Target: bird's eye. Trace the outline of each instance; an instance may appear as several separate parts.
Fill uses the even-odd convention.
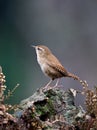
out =
[[[42,49],[38,47],[39,48],[37,48],[40,52]]]

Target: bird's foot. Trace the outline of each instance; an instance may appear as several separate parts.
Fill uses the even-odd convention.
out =
[[[53,88],[63,88],[65,86],[61,85],[57,85],[53,86]]]
[[[39,91],[41,93],[50,89],[52,88],[48,85],[50,85],[52,81],[51,79],[45,86],[38,89],[36,90]]]
[[[51,90],[53,88],[50,86],[46,86],[42,88],[42,92],[45,92]]]

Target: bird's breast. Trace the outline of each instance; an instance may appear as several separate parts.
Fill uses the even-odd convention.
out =
[[[37,57],[38,64],[40,65],[42,71],[45,73],[47,67],[45,61],[45,59],[43,58]]]

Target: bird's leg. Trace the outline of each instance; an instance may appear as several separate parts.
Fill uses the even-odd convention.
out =
[[[54,87],[52,88],[63,88],[64,86],[63,85],[59,85],[59,83],[60,79],[58,78],[56,83]]]
[[[59,78],[58,78],[56,83],[54,87],[54,88],[58,86],[59,80]]]
[[[45,88],[46,88],[51,84],[52,80],[52,79],[46,84]]]
[[[54,81],[51,79],[44,87],[41,87],[41,88],[37,89],[37,91],[39,91],[41,93],[41,92],[44,92],[44,90],[48,90],[48,88],[50,89],[51,87],[49,85],[51,84],[51,82]],[[49,86],[49,87],[48,87]]]
[[[47,86],[43,87],[43,90],[51,87],[49,87],[49,86],[53,80],[52,79],[45,85]]]
[[[47,90],[51,89],[52,87],[49,86],[53,80],[51,79],[47,84],[44,88],[43,86],[43,90]],[[57,81],[54,87],[53,88],[54,88],[58,87],[59,79],[57,79]]]

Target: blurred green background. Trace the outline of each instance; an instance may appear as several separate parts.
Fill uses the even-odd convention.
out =
[[[0,0],[0,65],[2,66],[4,74],[6,75],[6,81],[7,89],[11,89],[18,83],[20,84],[19,88],[15,91],[14,96],[10,98],[10,103],[19,103],[23,99],[29,97],[37,88],[42,86],[46,84],[49,80],[49,78],[45,77],[41,71],[37,63],[36,58],[35,50],[29,46],[32,44],[36,45],[39,44],[43,44],[49,47],[53,52],[60,60],[67,70],[71,72],[76,74],[83,79],[87,80],[90,87],[97,85],[97,26],[97,1],[85,0],[74,0],[76,1],[68,0],[40,0],[42,1],[34,0]],[[60,84],[63,84],[65,88],[64,89],[72,88],[76,89],[81,89],[81,85],[78,82],[68,78],[64,78],[66,79],[61,79]],[[31,42],[36,40],[44,42],[36,42]],[[81,102],[81,99],[83,103],[83,98],[79,97]]]

